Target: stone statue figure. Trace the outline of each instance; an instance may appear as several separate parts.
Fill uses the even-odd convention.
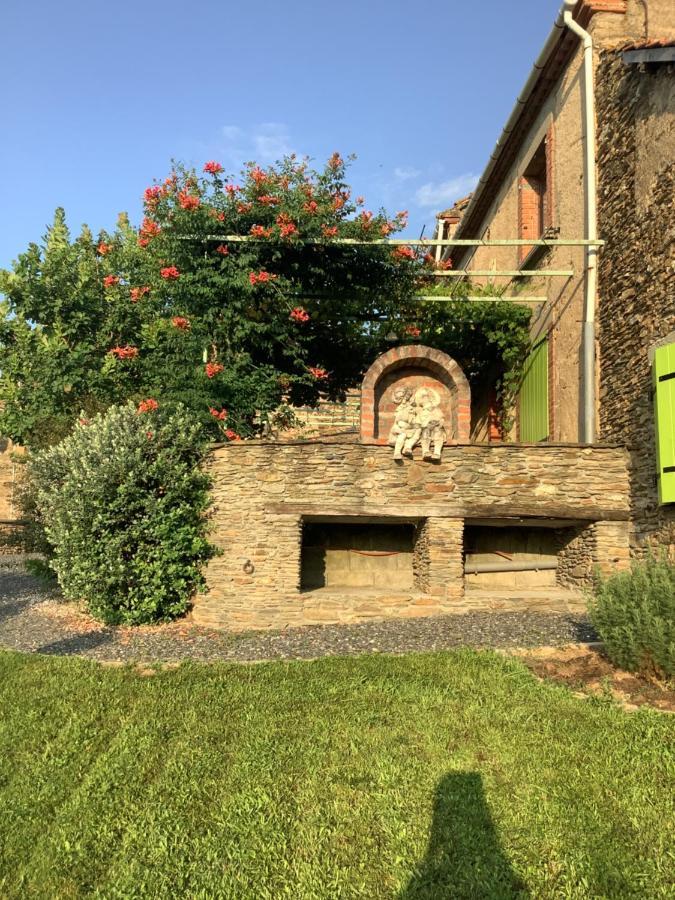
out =
[[[390,431],[388,442],[394,445],[394,459],[401,459],[404,455],[412,458],[412,452],[417,443],[421,443],[423,459],[440,459],[446,432],[439,393],[432,388],[422,387],[413,393],[412,389],[404,387],[394,391],[393,398],[397,405],[394,416],[394,422]]]
[[[415,420],[416,413],[412,389],[403,387],[395,391],[393,395],[393,400],[397,405],[394,416],[394,422],[390,431],[388,442],[394,445],[394,459],[401,459],[403,454],[412,457],[412,449],[419,439],[421,431]]]
[[[446,432],[443,413],[441,409],[441,399],[439,393],[432,388],[422,387],[416,391],[414,396],[415,410],[415,419],[418,426],[421,430],[422,459],[440,459],[443,445],[446,437]]]

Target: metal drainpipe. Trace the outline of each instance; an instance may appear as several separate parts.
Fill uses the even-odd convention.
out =
[[[563,19],[565,25],[583,41],[585,160],[585,173],[586,189],[584,193],[585,201],[586,235],[589,240],[597,240],[596,158],[595,149],[595,111],[593,57],[593,44],[591,35],[573,19],[572,10],[576,5],[576,0],[565,0]],[[582,351],[583,443],[593,443],[595,439],[595,409],[596,403],[595,378],[595,314],[597,283],[597,247],[589,245],[586,249],[586,275]]]

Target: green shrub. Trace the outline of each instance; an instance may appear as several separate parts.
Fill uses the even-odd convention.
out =
[[[167,414],[151,400],[142,413],[131,404],[113,408],[89,421],[82,419],[70,436],[54,446],[38,452],[29,462],[28,469],[39,515],[54,555],[50,561],[66,599],[85,600],[92,614],[109,624],[138,624],[171,619],[187,611],[192,594],[203,585],[202,565],[214,552],[206,538],[209,479],[199,467],[206,449],[201,429],[183,407]]]
[[[630,572],[616,574],[606,579],[597,578],[595,596],[589,606],[590,617],[604,644],[608,656],[616,664],[629,671],[650,670],[669,676],[675,675],[675,566],[665,558],[657,559],[651,556],[642,561],[634,563]]]

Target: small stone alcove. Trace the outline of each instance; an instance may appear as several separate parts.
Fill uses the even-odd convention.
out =
[[[410,388],[415,391],[422,387],[434,389],[439,396],[444,419],[449,425],[446,441],[464,443],[470,441],[470,390],[468,382],[460,366],[446,354],[440,351],[419,344],[394,348],[378,357],[366,373],[362,383],[360,437],[361,443],[381,445],[387,444],[396,408],[395,394],[401,387]]]

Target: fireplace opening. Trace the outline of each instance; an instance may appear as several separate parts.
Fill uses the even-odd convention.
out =
[[[301,565],[301,589],[306,591],[320,589],[365,589],[383,591],[410,590],[413,586],[413,551],[415,535],[415,525],[411,523],[394,524],[383,522],[360,523],[328,521],[303,522]]]

